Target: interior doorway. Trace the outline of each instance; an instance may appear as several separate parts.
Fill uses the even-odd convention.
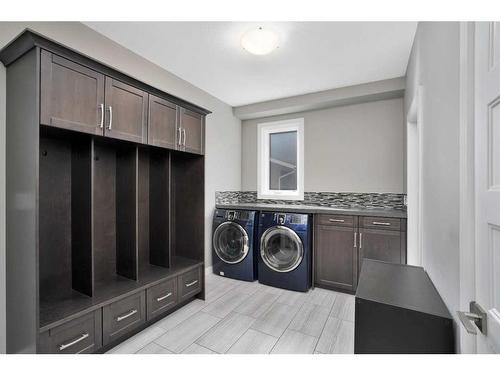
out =
[[[418,86],[409,109],[407,117],[407,209],[408,219],[407,232],[408,236],[407,241],[407,260],[408,264],[419,266],[423,266],[422,239],[422,228],[421,224],[422,212],[421,208],[422,206],[422,180],[421,176],[422,162],[422,150],[421,146],[422,134],[422,127],[421,104],[422,88]]]

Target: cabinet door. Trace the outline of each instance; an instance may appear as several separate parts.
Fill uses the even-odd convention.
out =
[[[203,154],[204,152],[204,116],[192,111],[182,108],[181,111],[181,118],[180,125],[182,132],[182,137],[181,142],[182,146],[182,150],[194,153]]]
[[[147,93],[134,87],[109,77],[106,77],[106,83],[105,102],[106,106],[105,135],[109,137],[140,143],[146,143],[147,139],[147,128],[146,124],[147,120]]]
[[[403,254],[402,239],[401,232],[397,231],[360,228],[359,253],[360,262],[359,263],[359,270],[361,270],[362,262],[364,258],[394,263],[404,263],[405,260]]]
[[[331,287],[344,289],[352,291],[356,289],[357,283],[357,273],[358,261],[356,243],[356,233],[354,228],[326,225],[317,225],[315,233],[315,252],[314,256],[315,262],[315,282],[321,286]]]
[[[104,76],[98,72],[46,51],[42,49],[41,56],[40,101],[40,124],[93,134],[103,135],[104,97]]]
[[[148,131],[148,144],[168,148],[175,149],[179,138],[177,136],[180,130],[177,123],[178,109],[177,105],[156,96],[150,94],[149,99],[149,108]]]

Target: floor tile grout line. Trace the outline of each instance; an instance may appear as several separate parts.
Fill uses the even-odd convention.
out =
[[[222,354],[224,353],[219,353],[201,344],[196,341],[195,341],[188,346],[180,353],[177,354],[192,354],[190,353],[183,353],[185,350],[194,344],[198,345],[216,354]],[[201,338],[196,339],[198,340]]]
[[[271,349],[269,353],[272,354],[272,352],[276,346],[279,342],[281,338],[289,327],[297,315],[300,309],[299,307],[287,326],[278,339],[274,345]]]
[[[331,307],[330,308],[327,318],[322,328],[322,329],[315,346],[313,352],[314,354],[314,351],[318,351],[317,348],[318,345],[322,336],[327,323],[329,318],[330,318],[332,310],[339,295],[338,296],[338,292],[334,291],[335,293],[335,298]]]

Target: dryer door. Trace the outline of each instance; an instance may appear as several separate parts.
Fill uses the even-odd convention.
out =
[[[249,240],[246,231],[239,224],[229,221],[221,224],[215,230],[213,237],[213,246],[216,253],[219,258],[226,263],[231,264],[239,263],[247,256],[249,249]]]
[[[294,231],[287,227],[283,226],[276,226],[268,229],[264,232],[261,238],[261,246],[260,250],[261,258],[268,267],[277,272],[290,272],[299,266],[304,256],[304,251],[302,242],[298,235]]]

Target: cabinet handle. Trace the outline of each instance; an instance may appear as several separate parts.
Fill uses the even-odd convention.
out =
[[[359,236],[359,249],[363,248],[362,247],[362,233],[360,233]]]
[[[185,148],[186,144],[186,132],[184,128],[182,130],[184,138],[183,136],[183,145]]]
[[[185,284],[186,287],[190,287],[198,283],[198,280],[194,280],[193,282]]]
[[[346,221],[343,219],[329,219],[330,222],[334,222],[343,223]]]
[[[87,333],[83,333],[82,335],[72,341],[68,343],[59,345],[59,351],[62,351],[84,340],[88,338],[89,336],[89,334]]]
[[[104,105],[103,103],[99,105],[100,115],[100,122],[99,126],[102,130],[103,129],[104,123]]]
[[[112,128],[113,114],[112,110],[112,106],[109,106],[109,111],[110,117],[109,121],[108,130],[111,130]]]
[[[381,222],[373,221],[372,224],[375,225],[389,226],[392,225],[388,222]]]
[[[138,312],[135,308],[134,310],[132,310],[128,313],[122,316],[117,317],[116,320],[118,322],[122,321],[123,320],[132,316]]]
[[[182,146],[182,130],[179,126],[178,131],[178,146]]]
[[[357,246],[357,232],[354,232],[354,246],[352,247],[356,248]]]
[[[161,297],[158,297],[156,300],[158,301],[156,302],[160,302],[165,299],[171,296],[172,294],[172,292],[169,292],[169,293]]]

